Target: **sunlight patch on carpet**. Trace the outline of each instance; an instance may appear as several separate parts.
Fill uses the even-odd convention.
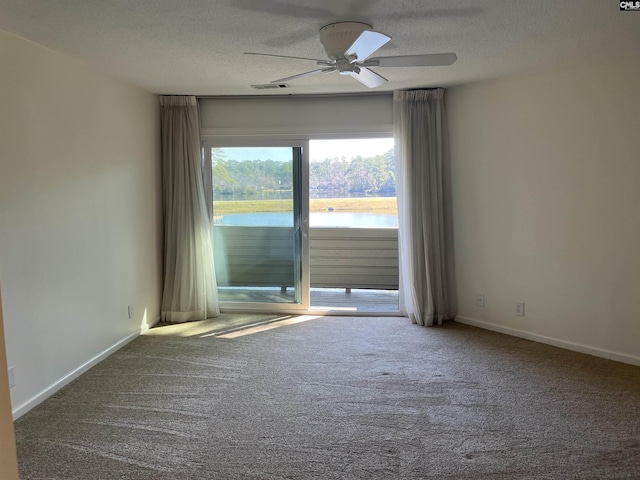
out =
[[[262,332],[273,329],[317,319],[325,317],[319,316],[303,315],[301,316],[291,317],[276,321],[243,329],[220,335],[216,335],[220,338],[230,339],[253,334]],[[216,334],[211,334],[203,336],[211,336]]]

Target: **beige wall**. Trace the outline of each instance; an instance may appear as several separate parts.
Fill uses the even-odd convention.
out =
[[[640,118],[640,64],[636,57],[604,64],[561,69],[453,88],[446,92],[452,148],[456,262],[460,319],[500,330],[640,364],[640,144],[637,131]],[[476,292],[486,294],[486,308],[474,306]],[[525,317],[515,316],[515,302],[526,302]]]
[[[136,335],[145,321],[151,321],[159,315],[161,264],[158,97],[19,38],[0,32],[0,275],[3,287],[5,330],[9,365],[15,368],[16,385],[11,391],[14,411],[21,414],[79,373],[104,353]],[[128,319],[127,305],[134,304],[134,319]]]

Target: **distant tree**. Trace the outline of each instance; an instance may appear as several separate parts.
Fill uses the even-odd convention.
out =
[[[372,194],[379,193],[387,181],[389,176],[384,156],[378,155],[379,156],[365,158],[358,156],[351,160],[347,174],[350,182],[350,192],[362,192],[368,194]]]
[[[394,151],[395,150],[391,149],[383,155],[384,158],[385,170],[387,173],[387,177],[383,185],[380,190],[380,193],[395,194],[395,182],[396,178],[395,171],[395,164]]]
[[[223,149],[217,148],[212,148],[212,181],[214,193],[232,193],[235,182],[233,178],[230,175],[227,169],[227,164],[226,155]]]

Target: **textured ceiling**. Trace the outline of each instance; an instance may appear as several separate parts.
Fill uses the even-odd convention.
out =
[[[613,56],[636,55],[640,52],[640,12],[620,12],[618,0],[323,0],[111,0],[0,0],[0,29],[12,33],[96,67],[158,94],[230,95],[337,93],[370,91],[351,78],[335,74],[305,77],[290,83],[291,89],[266,91],[251,89],[250,84],[264,84],[273,80],[314,69],[315,63],[297,60],[246,56],[242,52],[260,52],[325,59],[317,31],[324,25],[338,21],[364,21],[393,39],[373,56],[455,52],[459,61],[448,67],[381,68],[377,70],[390,81],[375,91],[422,87],[451,86],[551,66],[570,65],[603,60]]]

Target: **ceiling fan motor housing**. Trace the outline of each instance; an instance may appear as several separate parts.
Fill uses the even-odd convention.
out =
[[[336,60],[335,69],[337,69],[338,73],[344,75],[348,75],[353,72],[354,73],[360,73],[360,68],[356,64],[348,62],[350,61],[341,57],[340,59]]]
[[[323,45],[328,56],[332,60],[336,60],[342,58],[349,47],[356,41],[363,31],[372,29],[371,25],[359,22],[340,22],[327,25],[320,29],[320,40]]]

